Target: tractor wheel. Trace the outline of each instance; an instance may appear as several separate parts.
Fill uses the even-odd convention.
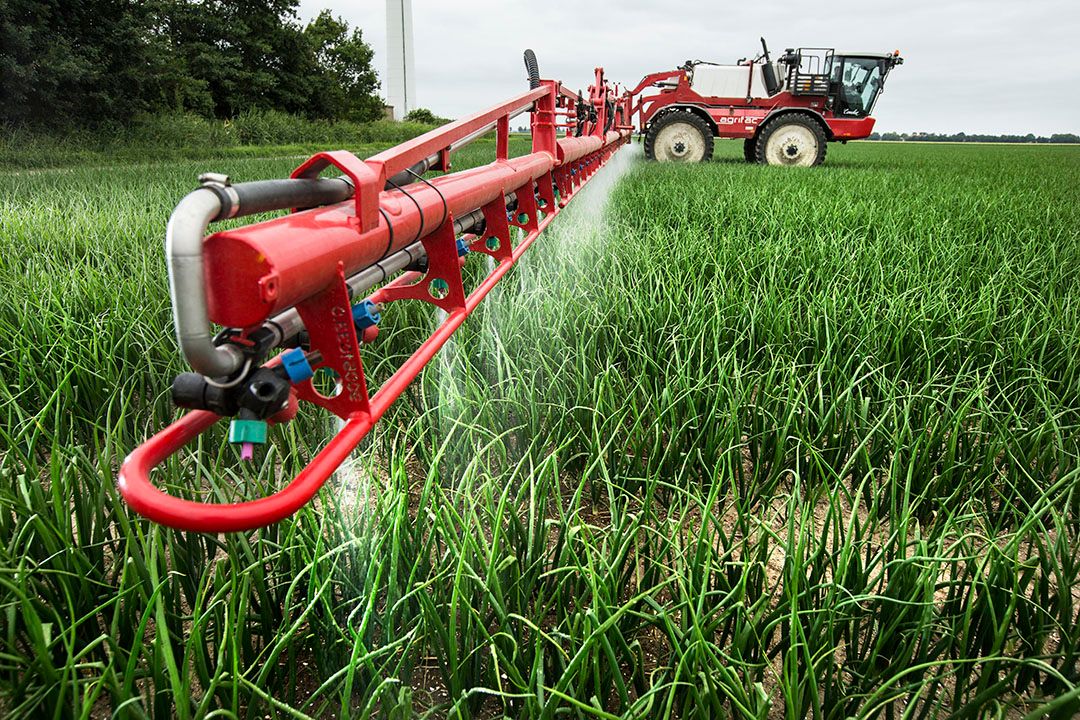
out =
[[[819,165],[826,159],[827,139],[821,125],[812,117],[802,114],[792,114],[779,117],[766,123],[758,137],[756,156],[758,162],[773,165],[806,167]]]
[[[744,140],[744,157],[747,163],[755,164],[758,162],[757,157],[757,142],[756,138],[749,138]]]
[[[688,111],[674,111],[663,115],[651,124],[646,134],[644,145],[646,158],[666,162],[706,162],[712,158],[714,134],[708,124],[698,116]]]

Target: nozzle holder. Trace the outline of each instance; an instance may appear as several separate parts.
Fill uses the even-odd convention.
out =
[[[294,348],[281,354],[281,359],[282,365],[290,381],[294,384],[298,384],[312,378],[315,373],[304,351],[300,348]]]
[[[381,314],[376,304],[370,300],[364,300],[353,307],[352,313],[354,322],[358,331],[362,332],[368,328],[377,325],[381,319]]]

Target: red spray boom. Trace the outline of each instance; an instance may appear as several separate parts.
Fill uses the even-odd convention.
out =
[[[240,531],[278,522],[307,503],[462,323],[596,171],[630,138],[630,98],[617,97],[598,68],[588,98],[566,91],[559,82],[539,79],[534,55],[526,51],[530,91],[362,161],[347,151],[317,153],[295,170],[290,179],[233,184],[224,176],[210,175],[178,205],[169,221],[166,245],[175,324],[179,344],[194,373],[181,374],[173,383],[173,401],[191,411],[134,450],[119,469],[118,488],[134,510],[159,523],[185,530],[212,532]],[[232,417],[229,439],[242,444],[244,457],[267,438],[267,425],[293,419],[300,400],[327,409],[344,421],[341,429],[290,483],[273,495],[240,503],[210,504],[170,496],[151,484],[150,471],[226,416]],[[421,300],[444,310],[447,318],[372,396],[368,388],[358,345],[374,340],[384,308],[403,300]],[[428,170],[449,171],[451,152],[494,130],[497,159],[485,166],[426,180]],[[510,159],[508,149],[510,119],[531,112],[532,153]],[[204,236],[211,222],[288,207],[294,212],[280,218]],[[468,254],[494,257],[494,268],[478,285],[466,291],[461,270]],[[338,391],[331,397],[319,393],[311,379],[320,369],[337,377]],[[331,166],[343,174],[338,178],[320,178]],[[212,338],[210,322],[226,327]]]

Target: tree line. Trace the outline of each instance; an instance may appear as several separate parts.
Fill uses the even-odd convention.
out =
[[[961,132],[953,134],[943,134],[918,132],[914,133],[875,133],[870,134],[869,140],[894,141],[939,142],[980,142],[1003,143],[1029,143],[1046,144],[1050,143],[1073,144],[1080,144],[1080,136],[1070,133],[1059,133],[1048,136],[1037,136],[1031,133],[1024,135],[998,135],[968,134]]]
[[[0,124],[58,129],[128,123],[137,116],[189,112],[208,118],[227,119],[248,111],[275,110],[309,118],[363,122],[379,118],[383,108],[371,49],[360,32],[326,10],[305,25],[297,17],[298,0],[5,0],[0,3]]]

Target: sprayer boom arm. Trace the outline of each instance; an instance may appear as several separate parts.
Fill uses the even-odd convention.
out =
[[[307,503],[464,321],[581,188],[630,137],[630,97],[617,98],[599,69],[586,99],[539,75],[528,61],[531,89],[505,102],[442,127],[362,161],[346,151],[318,153],[299,166],[290,179],[233,185],[223,176],[210,176],[179,205],[170,221],[167,244],[172,300],[179,344],[193,370],[174,380],[173,399],[191,411],[132,451],[119,470],[118,487],[130,506],[151,520],[180,529],[210,532],[240,531],[278,522]],[[291,420],[301,401],[321,407],[343,419],[341,429],[290,483],[269,497],[231,504],[210,504],[163,493],[150,480],[151,471],[228,415],[233,418],[229,439],[242,445],[242,456],[250,457],[255,445],[266,442],[267,425]],[[373,395],[368,391],[360,347],[375,340],[382,316],[395,302],[421,300],[445,311],[445,320]],[[450,153],[493,129],[496,138],[493,163],[451,174]],[[509,120],[523,112],[531,113],[532,153],[509,158]],[[210,222],[286,207],[294,212],[276,219],[205,235]],[[475,287],[466,290],[461,269],[472,253],[493,257],[493,268]],[[321,394],[311,382],[317,370],[337,378],[337,393]],[[429,168],[446,172],[438,178],[422,177]],[[227,328],[212,338],[210,322]],[[340,171],[340,178],[322,178],[328,169]]]

